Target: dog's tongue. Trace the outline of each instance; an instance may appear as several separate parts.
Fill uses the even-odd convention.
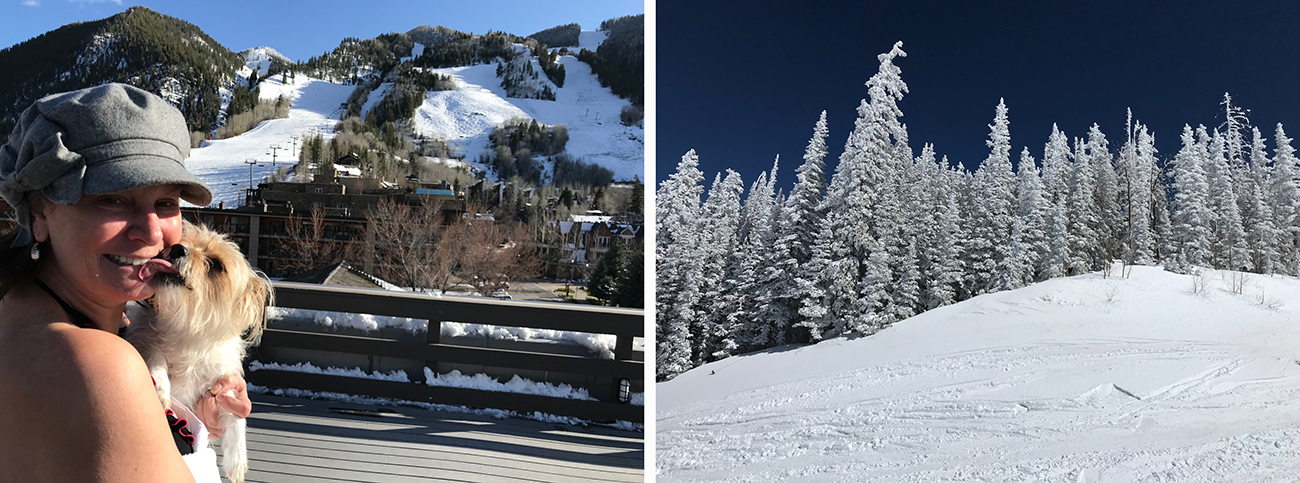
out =
[[[148,282],[158,273],[170,273],[174,274],[178,272],[172,264],[166,260],[159,258],[153,258],[142,265],[138,273],[141,281]]]

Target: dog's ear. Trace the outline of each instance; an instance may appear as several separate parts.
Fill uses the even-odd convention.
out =
[[[274,289],[271,282],[264,273],[256,269],[252,269],[242,302],[244,312],[248,317],[251,323],[246,329],[244,336],[246,340],[252,341],[259,340],[266,324],[267,307],[274,304]]]

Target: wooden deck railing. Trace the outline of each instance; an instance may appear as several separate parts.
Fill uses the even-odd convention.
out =
[[[420,294],[275,281],[276,307],[429,319],[426,342],[418,343],[341,334],[315,333],[271,328],[265,331],[255,354],[265,353],[267,348],[288,348],[424,361],[436,374],[439,363],[468,364],[533,371],[546,371],[595,377],[607,380],[614,389],[607,394],[594,394],[601,402],[400,382],[264,369],[247,374],[250,383],[273,388],[292,388],[483,408],[502,409],[528,413],[535,411],[590,420],[644,422],[644,407],[616,402],[620,380],[643,382],[645,365],[633,355],[633,337],[644,337],[643,311],[569,304],[452,297],[435,298]],[[441,340],[440,322],[455,322],[616,335],[614,360],[569,355],[444,344]]]

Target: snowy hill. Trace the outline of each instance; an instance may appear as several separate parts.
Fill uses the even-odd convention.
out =
[[[263,46],[263,47],[250,48],[240,52],[238,54],[244,61],[247,68],[251,71],[256,71],[259,76],[265,76],[270,68],[273,62],[279,62],[286,66],[293,64],[290,60],[272,48]],[[246,78],[245,72],[240,73]]]
[[[565,87],[550,86],[556,93],[556,101],[509,98],[501,86],[493,64],[437,69],[431,71],[453,76],[461,86],[454,91],[429,91],[424,102],[417,110],[411,125],[425,136],[443,139],[459,148],[468,161],[474,161],[480,152],[489,146],[489,136],[495,126],[514,118],[534,119],[547,124],[565,124],[570,138],[566,150],[571,155],[611,169],[616,180],[632,180],[634,176],[644,177],[644,129],[636,126],[623,126],[619,119],[620,110],[629,103],[600,85],[588,65],[571,56],[560,56],[559,61],[567,71]],[[367,107],[378,101],[387,91],[382,85],[371,94]],[[592,37],[582,32],[584,42]]]
[[[214,194],[213,203],[223,202],[232,207],[242,202],[242,191],[249,186],[250,167],[244,160],[255,159],[263,164],[252,166],[252,182],[254,186],[265,176],[275,172],[279,166],[292,167],[297,161],[297,154],[293,148],[292,136],[298,136],[300,146],[303,138],[312,133],[321,133],[327,142],[332,136],[339,113],[339,107],[353,90],[355,86],[334,84],[298,75],[296,83],[284,85],[278,75],[259,83],[261,99],[274,99],[283,94],[292,101],[289,118],[265,121],[246,133],[228,139],[204,142],[202,147],[193,149],[185,167],[209,185]],[[270,154],[271,145],[281,146],[274,166]]]
[[[812,346],[788,346],[704,365],[657,386],[657,481],[1057,481],[1080,482],[1192,481],[1292,481],[1300,460],[1300,362],[1300,279],[1247,275],[1241,295],[1230,290],[1235,272],[1214,272],[1203,292],[1193,294],[1194,277],[1136,266],[1126,280],[1094,274],[1051,280],[1017,290],[985,295],[910,318],[868,338],[831,340]]]

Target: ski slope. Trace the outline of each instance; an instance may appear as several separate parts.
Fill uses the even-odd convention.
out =
[[[436,69],[431,71],[453,76],[461,86],[457,90],[429,92],[413,118],[412,126],[419,132],[427,136],[446,140],[463,154],[467,161],[476,161],[480,153],[489,147],[489,137],[494,127],[514,118],[534,119],[546,124],[565,124],[570,139],[565,150],[571,155],[613,170],[615,180],[629,181],[638,176],[644,179],[644,131],[641,127],[621,125],[619,116],[622,108],[630,103],[614,95],[608,88],[602,87],[590,67],[573,56],[561,56],[559,60],[566,70],[565,87],[554,88],[556,101],[508,98],[495,72],[495,64]],[[536,69],[544,82],[546,77]],[[377,100],[374,93],[369,100]]]
[[[556,101],[507,98],[492,64],[432,70],[455,77],[460,87],[452,91],[429,91],[424,102],[417,110],[410,124],[418,133],[445,140],[472,164],[489,145],[489,136],[495,127],[512,119],[535,119],[546,124],[566,124],[569,136],[566,151],[573,156],[611,169],[616,180],[629,181],[638,176],[644,178],[644,128],[622,126],[618,114],[628,103],[600,85],[592,70],[573,56],[562,56],[559,61],[566,67],[566,87],[554,88]],[[300,139],[317,132],[323,135],[328,144],[344,103],[356,86],[335,84],[301,75],[287,86],[278,75],[259,82],[261,99],[274,99],[283,94],[292,100],[289,118],[266,121],[246,133],[229,139],[204,142],[203,146],[192,150],[186,166],[213,189],[215,204],[237,205],[243,201],[243,191],[250,186],[250,167],[246,160],[259,161],[251,170],[251,185],[255,186],[282,165],[292,167],[298,160],[292,137]],[[281,55],[267,46],[243,51],[247,65],[238,74],[247,78],[255,70],[264,76],[272,57]],[[607,35],[603,32],[583,31],[579,39],[584,49],[595,50]],[[385,82],[371,93],[362,111],[367,113],[393,86]],[[270,148],[273,144],[281,146],[273,166]],[[544,83],[550,84],[533,58],[534,67]]]
[[[1193,277],[1136,266],[1125,280],[1093,274],[1051,280],[1017,290],[985,295],[910,318],[868,338],[830,340],[813,346],[788,346],[704,365],[657,386],[657,481],[866,481],[903,482],[961,481],[1002,482],[1294,481],[1300,457],[1300,279],[1250,275],[1242,295],[1230,291],[1232,272],[1208,276],[1208,290],[1192,294]]]
[[[193,149],[185,167],[209,185],[214,194],[213,205],[224,201],[229,208],[242,203],[243,191],[249,187],[250,167],[244,160],[256,160],[261,164],[252,166],[252,183],[254,187],[265,176],[272,174],[280,166],[292,167],[299,159],[292,138],[297,135],[299,148],[303,138],[314,133],[323,134],[327,143],[333,135],[334,126],[337,122],[341,104],[345,101],[355,86],[334,84],[300,75],[295,83],[284,85],[278,75],[259,83],[261,99],[274,99],[281,95],[288,97],[292,102],[288,118],[265,121],[246,133],[224,140],[205,141],[202,147]],[[281,145],[273,166],[270,146]]]

